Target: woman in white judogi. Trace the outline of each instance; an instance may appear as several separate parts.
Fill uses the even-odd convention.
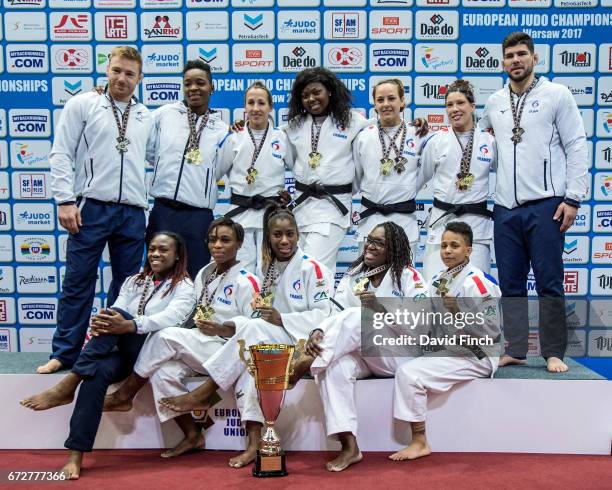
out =
[[[325,321],[310,337],[307,350],[310,356],[296,366],[297,379],[310,368],[319,387],[323,403],[328,436],[338,437],[342,445],[341,453],[325,466],[330,471],[340,471],[362,459],[356,438],[357,430],[357,417],[354,390],[355,381],[372,375],[383,376],[393,376],[398,366],[412,357],[420,355],[420,348],[404,347],[392,351],[374,347],[370,334],[383,333],[385,337],[399,335],[385,331],[366,330],[362,324],[363,306],[376,311],[380,306],[376,298],[410,299],[411,306],[426,296],[426,285],[418,271],[411,266],[408,239],[403,229],[393,222],[386,222],[374,228],[366,239],[364,252],[341,281],[334,297],[334,305],[344,310]]]
[[[262,285],[262,292],[255,305],[262,318],[250,319],[240,317],[235,320],[237,333],[202,366],[211,377],[202,385],[187,395],[162,399],[162,405],[176,411],[187,411],[206,408],[209,398],[219,387],[226,391],[236,383],[240,387],[244,405],[241,411],[241,419],[246,422],[249,444],[245,452],[230,460],[230,466],[241,467],[254,460],[263,417],[260,410],[254,382],[243,363],[239,361],[240,345],[239,340],[243,340],[246,347],[263,342],[272,343],[296,344],[300,339],[307,339],[313,325],[318,325],[331,314],[330,299],[333,289],[333,277],[330,271],[318,261],[304,254],[298,247],[298,230],[293,213],[283,208],[270,208],[265,213],[264,240],[262,258],[266,275]],[[273,301],[271,306],[266,303],[271,292]]]
[[[440,339],[449,336],[467,335],[474,339],[478,338],[489,341],[491,345],[458,345],[440,346],[440,351],[406,362],[399,367],[395,376],[394,403],[394,417],[411,423],[412,441],[406,448],[390,456],[394,460],[414,459],[429,455],[431,451],[425,436],[425,423],[428,393],[444,393],[456,384],[477,378],[492,377],[498,366],[501,349],[500,317],[498,304],[501,293],[494,279],[471,263],[472,230],[465,222],[451,222],[446,226],[441,243],[441,257],[447,269],[434,277],[429,287],[429,296],[439,298],[433,305],[435,310],[443,309],[455,313],[462,311],[481,315],[481,319],[461,328],[456,324],[443,327],[436,325],[430,333],[430,339]]]
[[[415,214],[416,206],[415,199],[417,194],[418,156],[423,139],[417,135],[418,128],[410,124],[406,124],[401,116],[405,108],[404,85],[399,79],[388,79],[377,83],[373,89],[372,95],[378,117],[376,124],[370,124],[357,135],[353,148],[358,187],[361,192],[361,210],[358,216],[358,235],[361,249],[366,236],[379,224],[385,221],[393,221],[404,229],[408,237],[413,255],[416,256],[419,238],[418,224]]]
[[[109,385],[121,381],[132,369],[141,348],[150,334],[181,324],[193,309],[196,300],[193,284],[187,273],[187,256],[185,244],[180,236],[170,232],[157,232],[147,244],[147,259],[142,272],[126,279],[122,285],[118,296],[114,303],[91,318],[92,337],[82,350],[77,361],[70,372],[56,385],[50,389],[21,401],[22,405],[35,411],[44,410],[71,403],[78,387],[78,394],[70,422],[70,433],[64,446],[69,450],[69,458],[62,470],[67,479],[79,479],[84,452],[92,451],[102,414],[104,399]]]
[[[106,397],[105,411],[126,411],[132,409],[132,401],[139,389],[150,379],[155,400],[189,392],[183,379],[206,373],[201,364],[209,358],[233,335],[235,328],[233,321],[238,317],[250,318],[253,312],[251,305],[253,295],[259,292],[259,281],[254,275],[244,270],[236,259],[237,252],[243,240],[244,232],[241,226],[228,218],[219,218],[211,223],[208,233],[208,245],[213,261],[198,272],[195,281],[196,293],[198,300],[194,316],[195,328],[174,327],[165,329],[147,339],[134,367],[134,371],[118,391]],[[184,439],[173,449],[162,453],[162,457],[175,457],[189,450],[204,447],[204,437],[200,428],[193,420],[190,414],[182,414],[156,404],[160,422],[174,419],[184,433]]]
[[[454,220],[461,219],[473,228],[474,240],[471,262],[485,272],[489,273],[491,258],[490,248],[493,237],[492,212],[487,209],[487,200],[489,196],[489,172],[496,164],[496,145],[492,135],[478,128],[474,123],[475,99],[471,85],[467,81],[457,80],[450,85],[446,94],[446,109],[452,128],[440,130],[425,143],[420,159],[421,167],[421,180],[423,184],[432,179],[434,202],[427,224],[428,232],[423,263],[423,272],[427,281],[444,268],[440,255],[440,240],[446,224]]]
[[[238,255],[243,268],[261,276],[261,251],[264,209],[271,203],[280,202],[282,197],[286,204],[290,198],[285,189],[285,170],[293,167],[292,155],[285,132],[274,127],[270,115],[273,110],[272,94],[261,81],[255,81],[245,92],[245,110],[247,117],[246,128],[229,134],[222,144],[218,162],[218,179],[227,174],[231,190],[230,207],[226,216],[241,224],[245,231],[245,239]]]
[[[350,225],[353,186],[355,181],[355,167],[352,150],[353,141],[360,130],[367,125],[366,119],[351,108],[351,94],[335,74],[324,68],[318,67],[304,70],[298,74],[292,88],[288,117],[290,122],[283,128],[287,133],[295,159],[293,171],[295,179],[295,193],[294,210],[300,233],[300,246],[306,254],[322,261],[330,270],[335,271],[338,249]]]

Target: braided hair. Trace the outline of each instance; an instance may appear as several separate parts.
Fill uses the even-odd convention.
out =
[[[285,219],[291,221],[297,232],[298,228],[296,220],[291,210],[284,206],[276,204],[272,205],[267,207],[264,213],[263,222],[262,260],[262,271],[266,271],[270,266],[274,259],[274,254],[271,246],[270,237],[270,227],[273,222]]]
[[[384,229],[387,252],[387,262],[390,266],[394,286],[400,291],[402,287],[401,278],[404,269],[408,266],[413,266],[412,259],[413,255],[411,250],[409,241],[404,229],[393,222],[389,221],[377,225],[374,229],[381,227]],[[353,274],[364,267],[364,263],[365,247],[362,253],[350,266],[348,273]]]

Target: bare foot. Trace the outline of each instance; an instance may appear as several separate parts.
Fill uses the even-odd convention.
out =
[[[395,453],[389,456],[389,459],[396,461],[412,460],[427,456],[431,454],[431,449],[427,443],[413,440],[407,447],[402,450]]]
[[[37,367],[36,372],[39,374],[49,374],[54,373],[60,370],[64,367],[62,363],[57,359],[51,359],[45,364]]]
[[[351,450],[347,450],[343,449],[338,456],[334,459],[326,463],[326,469],[331,472],[338,472],[342,471],[350,466],[359,462],[363,459],[362,453],[358,450],[355,451]]]
[[[500,357],[498,368],[499,367],[503,367],[509,365],[526,365],[527,361],[523,359],[518,359],[505,354]]]
[[[79,479],[81,470],[83,453],[79,451],[71,450],[70,451],[69,457],[67,462],[64,466],[61,471],[66,477],[66,479],[70,480],[74,480]]]
[[[131,410],[133,406],[132,400],[124,400],[119,396],[117,390],[111,394],[105,396],[104,402],[103,411],[113,411],[126,412]]]
[[[250,447],[236,457],[230,458],[229,462],[229,466],[233,468],[241,468],[253,462],[255,458],[257,451],[257,447]]]
[[[170,458],[178,456],[190,451],[204,449],[205,447],[205,441],[204,436],[200,431],[192,435],[187,436],[174,448],[161,453],[161,458]]]
[[[314,357],[304,354],[297,362],[294,367],[293,374],[290,376],[288,389],[292,389],[297,383],[300,379],[306,375],[309,370],[315,359]]]
[[[159,404],[176,412],[189,412],[195,410],[206,410],[210,407],[210,403],[208,402],[208,398],[202,400],[202,398],[193,392],[182,395],[173,397],[162,398],[159,402]]]
[[[568,372],[569,368],[562,360],[557,357],[549,357],[547,360],[547,370],[550,372],[557,373]]]
[[[20,404],[25,407],[37,411],[45,410],[59,406],[69,404],[73,401],[74,396],[74,392],[64,390],[62,386],[59,384],[52,388],[43,392],[20,401]]]

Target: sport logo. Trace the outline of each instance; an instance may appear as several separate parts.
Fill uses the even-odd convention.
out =
[[[320,292],[315,293],[314,297],[314,301],[315,303],[329,299],[328,293],[324,291],[320,291]]]
[[[608,175],[602,175],[601,178],[601,182],[600,189],[603,195],[607,197],[611,196],[612,194],[612,176]]]
[[[263,13],[258,14],[260,15],[255,16],[251,16],[247,14],[244,14],[244,25],[251,30],[254,31],[260,28],[263,24]]]
[[[299,279],[292,283],[292,288],[294,292],[290,293],[290,298],[298,300],[304,299],[301,293],[301,287],[302,289],[301,280]]]
[[[200,47],[199,50],[199,58],[203,61],[207,63],[211,63],[213,61],[217,58],[217,49],[216,47],[211,49],[212,50],[206,50]]]
[[[69,48],[67,49],[62,49],[57,52],[55,56],[55,60],[58,65],[69,68],[77,68],[86,66],[89,60],[89,55],[85,49],[75,48]]]
[[[42,156],[35,156],[29,149],[29,145],[24,143],[16,143],[16,157],[20,164],[25,165],[34,165],[38,164],[42,162],[47,162],[48,158],[46,155]]]
[[[430,20],[432,24],[436,25],[440,25],[444,20],[443,16],[438,14],[434,14],[429,20]]]
[[[71,83],[65,79],[64,81],[64,91],[70,95],[73,96],[81,92],[82,90],[82,82],[81,80],[75,81],[77,82]]]
[[[110,39],[128,39],[127,19],[127,15],[110,15],[105,17],[105,38]]]
[[[50,246],[46,241],[35,238],[29,238],[22,243],[19,248],[21,257],[36,261],[43,260],[50,255],[51,251]]]
[[[61,18],[58,24],[53,27],[53,31],[55,35],[79,35],[77,36],[88,35],[89,31],[88,26],[89,15],[85,14],[79,14],[75,16],[64,14]]]
[[[612,112],[610,112],[605,115],[603,125],[604,128],[607,133],[612,133]]]
[[[489,55],[491,53],[484,47],[479,47],[475,52],[475,53],[479,58],[483,58]]]
[[[149,39],[155,39],[168,38],[175,39],[180,36],[180,28],[175,28],[170,24],[168,15],[156,15],[154,23],[151,28],[145,28],[144,31],[145,36]]]
[[[570,66],[580,68],[586,68],[590,67],[592,58],[591,53],[587,52],[571,52],[566,50],[559,53],[561,59],[561,63],[566,66]]]
[[[298,57],[302,57],[306,52],[304,48],[300,46],[296,46],[292,51],[293,54]]]
[[[447,92],[447,85],[442,85],[426,83],[421,85],[423,97],[430,99],[438,99],[443,100]]]
[[[578,249],[577,248],[578,241],[579,240],[575,239],[569,242],[565,241],[564,244],[564,248],[563,253],[569,255]]]
[[[363,55],[361,51],[357,48],[351,47],[343,47],[341,48],[335,47],[330,50],[328,57],[329,61],[332,65],[339,66],[356,66],[360,64],[363,59]]]
[[[332,13],[332,38],[359,38],[359,15],[355,13]]]

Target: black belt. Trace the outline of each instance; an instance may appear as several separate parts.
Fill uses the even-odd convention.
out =
[[[416,212],[416,203],[414,199],[396,203],[388,204],[381,204],[375,203],[364,197],[363,196],[360,203],[368,209],[360,213],[360,221],[374,214],[379,213],[386,216],[393,213],[410,214]]]
[[[166,198],[156,197],[154,203],[159,203],[165,206],[178,210],[198,210],[209,209],[207,208],[201,208],[183,203],[182,202]]]
[[[265,209],[268,205],[280,202],[280,198],[277,196],[273,196],[267,197],[260,195],[246,196],[234,194],[232,193],[230,200],[231,204],[238,206],[225,214],[225,218],[232,218],[250,209],[258,210]]]
[[[343,194],[352,193],[352,183],[337,185],[323,185],[319,183],[307,184],[302,183],[296,180],[295,183],[295,188],[303,193],[294,201],[291,207],[294,208],[302,203],[310,197],[316,198],[317,199],[330,198],[342,214],[343,215],[348,214],[348,210],[340,200],[334,196],[337,194]]]
[[[475,203],[455,204],[447,203],[436,198],[433,201],[433,206],[446,212],[445,213],[428,226],[431,227],[441,219],[450,214],[455,214],[457,217],[465,214],[474,214],[486,217],[486,218],[493,219],[493,212],[487,209],[487,202],[485,201]]]

